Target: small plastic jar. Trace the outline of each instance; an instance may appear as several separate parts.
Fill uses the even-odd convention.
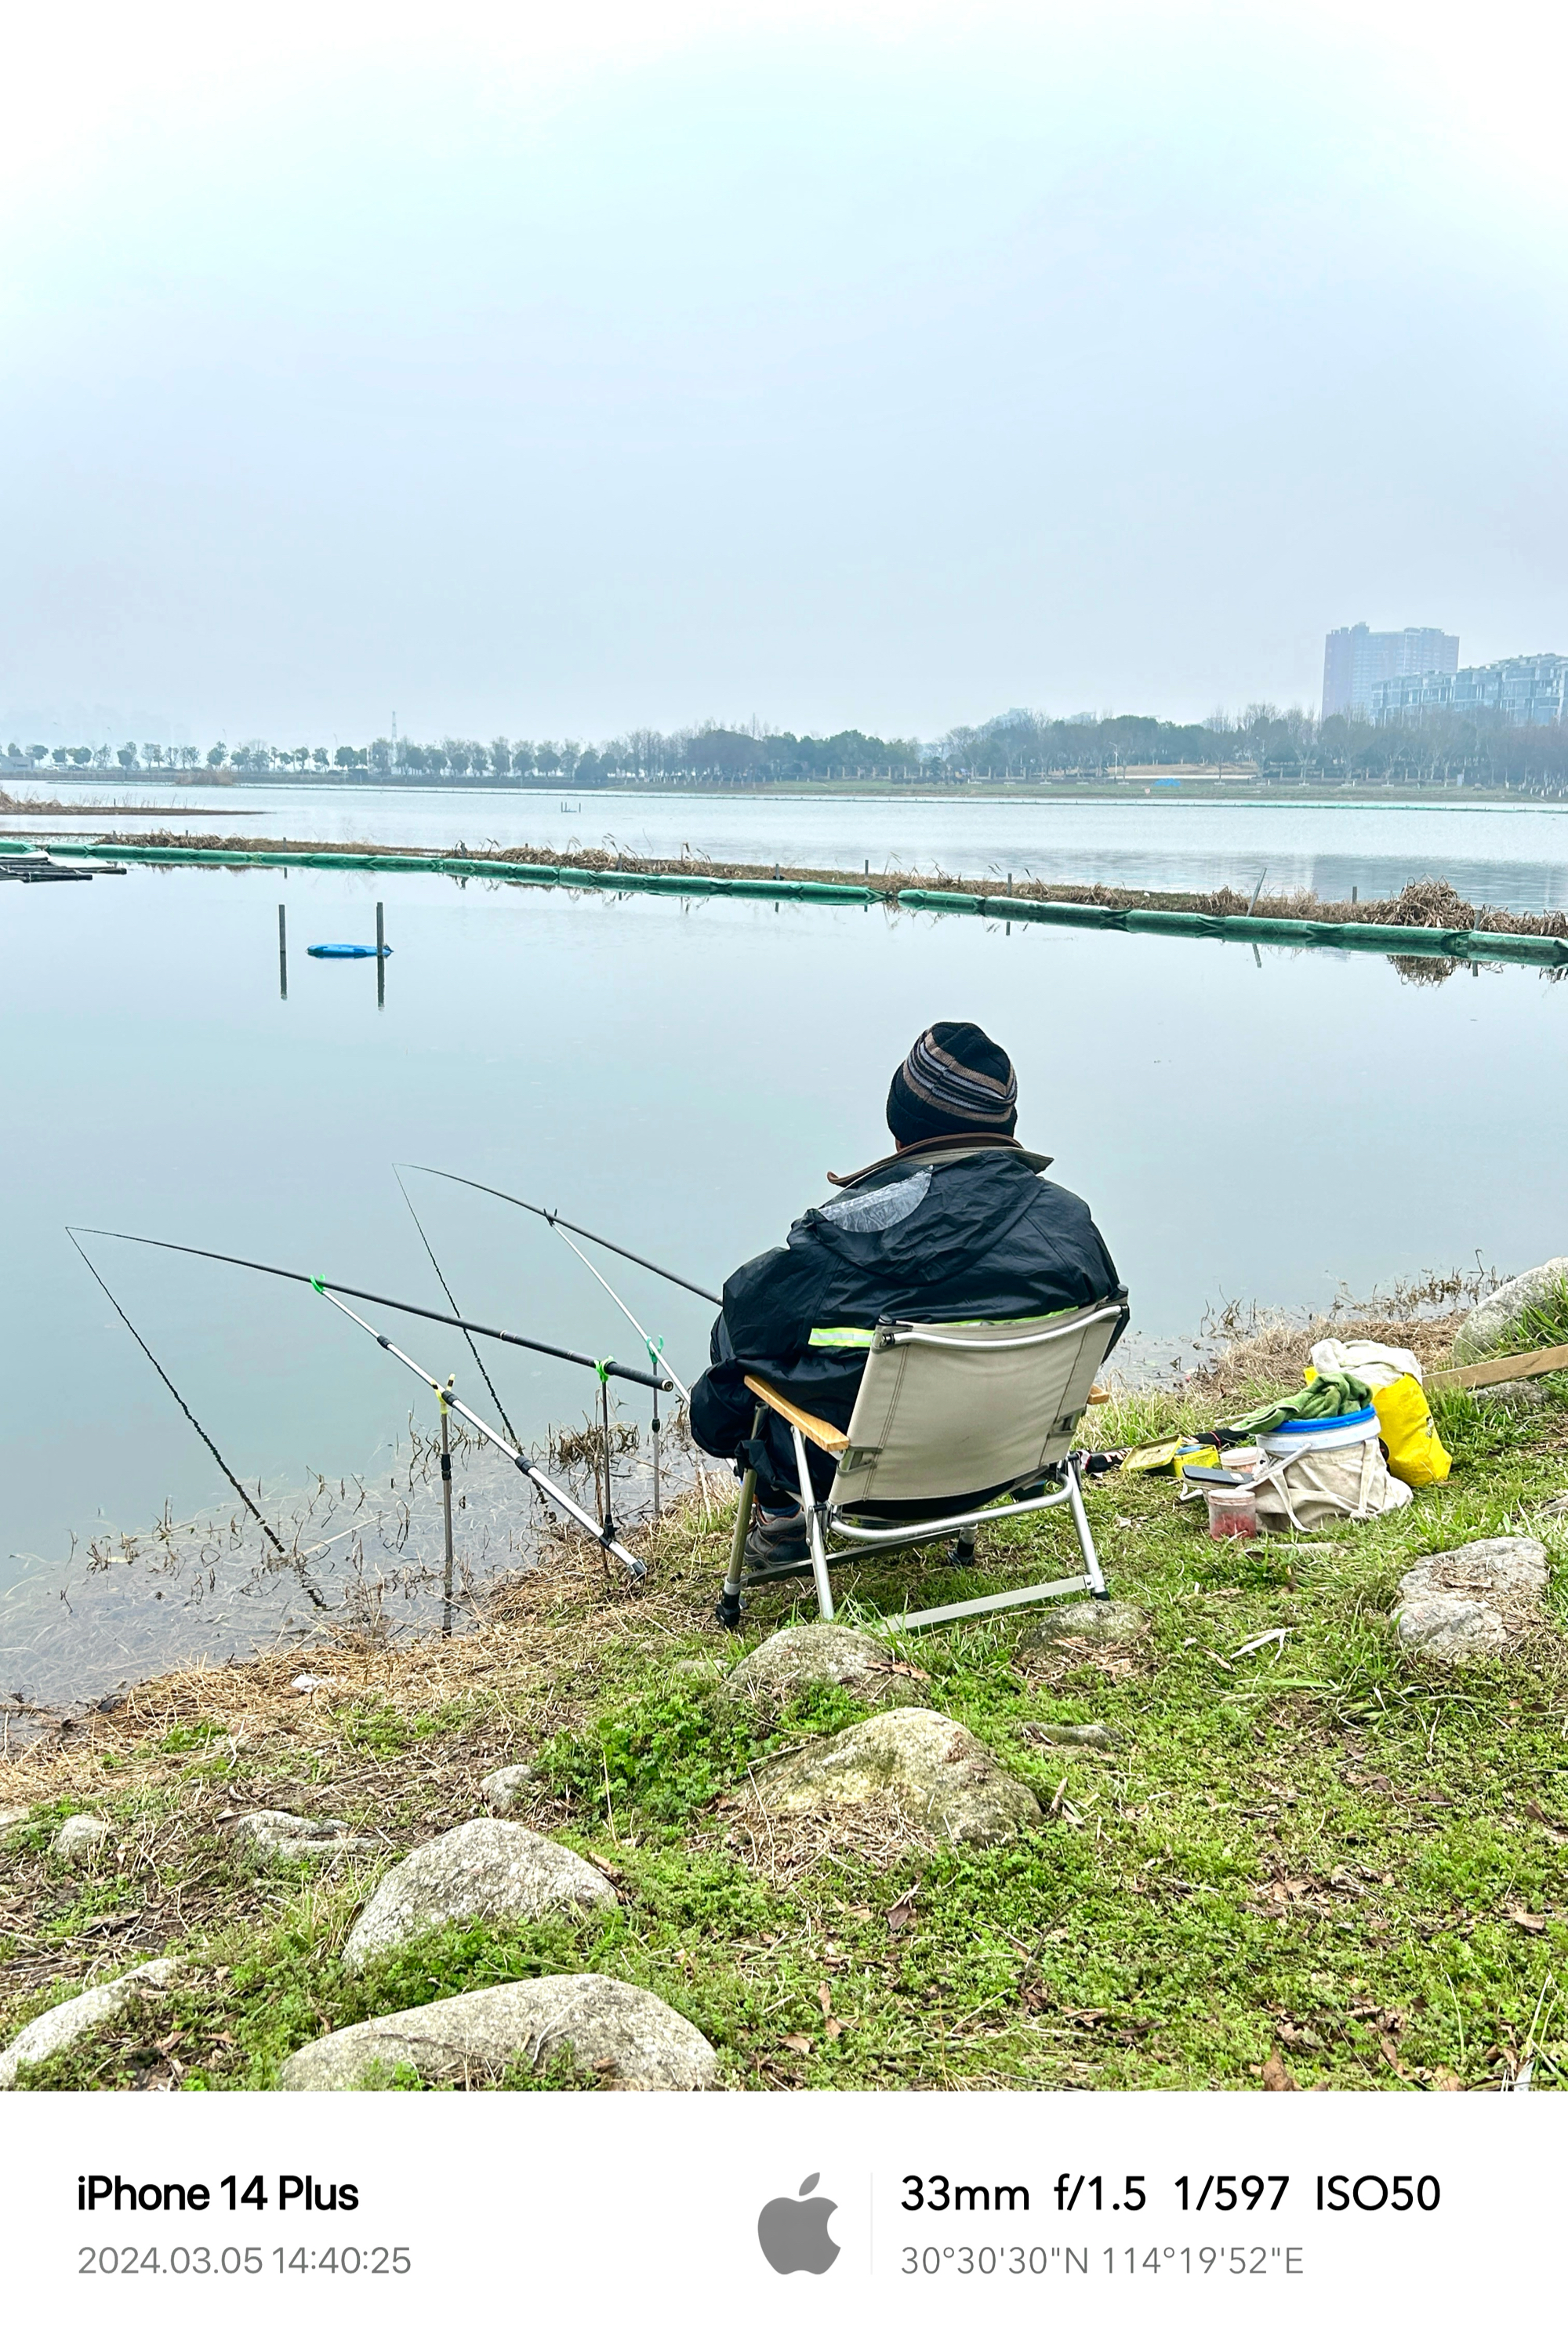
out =
[[[1250,1489],[1236,1488],[1211,1488],[1206,1493],[1209,1536],[1215,1540],[1255,1539],[1258,1531],[1256,1494]]]

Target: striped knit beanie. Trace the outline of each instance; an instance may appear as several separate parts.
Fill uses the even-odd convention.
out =
[[[917,1039],[901,1067],[894,1074],[887,1099],[886,1120],[895,1139],[902,1147],[960,1131],[1012,1136],[1017,1117],[1017,1083],[1013,1066],[1006,1053],[976,1025],[964,1022],[938,1022]]]

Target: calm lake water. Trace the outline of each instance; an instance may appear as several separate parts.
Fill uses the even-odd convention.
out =
[[[1568,906],[1568,805],[1400,808],[1294,803],[1282,790],[1276,805],[1183,803],[1173,791],[1093,803],[799,797],[284,783],[270,777],[235,792],[232,811],[188,819],[194,831],[446,847],[455,842],[622,848],[636,854],[785,862],[818,867],[936,870],[975,876],[1017,874],[1152,888],[1254,887],[1265,869],[1271,889],[1311,888],[1327,900],[1389,895],[1425,872],[1443,873],[1470,901],[1537,911]],[[227,794],[139,786],[125,798],[212,806]],[[113,829],[181,828],[181,819],[127,817]],[[101,786],[64,786],[55,796],[91,799],[110,796]]]
[[[1568,987],[1520,969],[1410,985],[1384,960],[1088,934],[849,909],[611,898],[395,876],[141,870],[70,888],[0,887],[8,1146],[0,1157],[10,1403],[0,1426],[0,1675],[8,1688],[44,1684],[49,1647],[83,1596],[81,1550],[92,1537],[231,1502],[216,1468],[74,1254],[65,1224],[106,1225],[257,1257],[439,1306],[440,1294],[393,1177],[395,1160],[428,1160],[540,1200],[714,1288],[843,1171],[879,1153],[887,1077],[919,1027],[940,1016],[976,1018],[1008,1045],[1020,1069],[1022,1133],[1094,1207],[1148,1341],[1182,1338],[1224,1297],[1298,1304],[1480,1256],[1506,1272],[1564,1251],[1559,1169],[1568,1137]],[[398,1438],[432,1416],[418,1383],[306,1289],[103,1240],[88,1244],[133,1320],[238,1469],[275,1495],[299,1492],[310,1469],[384,1474]],[[1103,842],[1133,811],[643,801],[631,821],[592,807],[627,841],[847,861],[851,839],[873,857],[981,868],[1046,817],[1116,854],[1153,853],[1184,824],[1194,871],[1204,855],[1196,810],[1143,813],[1143,850]],[[511,1208],[415,1176],[409,1183],[456,1293],[471,1313],[584,1351],[633,1357],[632,1333],[555,1234]],[[1407,819],[1422,844],[1399,856],[1395,818],[1367,816],[1364,876],[1380,856],[1467,880],[1442,839],[1469,838],[1480,866],[1533,873],[1534,902],[1557,901],[1559,817],[1512,812]],[[491,798],[487,827],[447,797],[385,794],[315,812],[318,824],[411,839],[538,837],[538,799],[519,815]],[[491,1347],[492,1374],[521,1434],[580,1421],[593,1399],[591,1375]],[[709,1308],[630,1267],[605,1267],[689,1381],[705,1357]],[[373,1312],[418,1357],[484,1402],[457,1336]],[[394,951],[379,1010],[374,964],[310,962],[307,942],[371,938],[380,895]],[[142,1625],[93,1650],[97,1684],[199,1635],[173,1621],[160,1648]],[[1320,874],[1329,851],[1299,812],[1261,816],[1272,870],[1296,855]],[[289,994],[279,999],[279,900],[290,912]],[[304,795],[275,819],[303,829]]]

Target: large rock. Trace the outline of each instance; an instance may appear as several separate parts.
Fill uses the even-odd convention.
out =
[[[1548,1311],[1557,1317],[1563,1317],[1563,1294],[1568,1288],[1568,1256],[1552,1260],[1501,1284],[1470,1313],[1453,1340],[1452,1361],[1459,1365],[1509,1353],[1530,1350],[1532,1341],[1518,1328],[1522,1316],[1532,1309]]]
[[[56,1833],[51,1847],[56,1855],[73,1863],[88,1858],[112,1838],[114,1829],[108,1821],[87,1814],[77,1814],[65,1820]]]
[[[282,2090],[347,2090],[379,2085],[398,2066],[411,2066],[425,2082],[483,2083],[518,2061],[542,2070],[567,2054],[574,2068],[598,2074],[607,2085],[641,2090],[701,2090],[713,2085],[718,2065],[713,2047],[694,2026],[653,1994],[603,1975],[579,1974],[511,1982],[463,1994],[344,2028],[303,2046],[284,2065],[278,2084]]]
[[[1540,1542],[1520,1536],[1479,1540],[1422,1560],[1401,1578],[1394,1617],[1402,1647],[1434,1661],[1458,1663],[1502,1653],[1537,1618],[1549,1574],[1547,1555]]]
[[[753,1772],[763,1807],[773,1812],[833,1811],[878,1802],[892,1805],[918,1828],[933,1828],[951,1840],[984,1844],[1001,1841],[1039,1820],[1040,1808],[1030,1790],[1005,1772],[994,1755],[964,1726],[935,1711],[906,1707],[874,1716],[830,1737],[816,1738]]]
[[[20,2066],[41,2063],[76,2044],[143,2000],[154,2000],[167,1993],[181,1970],[177,1960],[158,1958],[115,1980],[86,1992],[54,2007],[27,2025],[0,2056],[0,2091],[14,2089]]]
[[[279,1810],[261,1810],[241,1814],[229,1822],[231,1831],[251,1842],[261,1854],[282,1860],[325,1858],[346,1853],[365,1853],[378,1849],[373,1838],[358,1836],[348,1822],[338,1819],[315,1819]]]
[[[1065,1640],[1083,1640],[1098,1645],[1132,1645],[1142,1640],[1148,1631],[1148,1618],[1142,1610],[1124,1601],[1090,1600],[1061,1605],[1050,1605],[1026,1618],[1018,1643],[1024,1646],[1046,1646]]]
[[[577,1854],[519,1825],[487,1818],[472,1820],[416,1849],[383,1878],[344,1944],[343,1962],[351,1970],[443,1924],[462,1921],[506,1921],[533,1918],[553,1910],[614,1907],[618,1896],[603,1874]]]
[[[815,1685],[830,1684],[866,1696],[884,1693],[896,1683],[891,1672],[892,1655],[885,1645],[866,1634],[835,1622],[809,1622],[784,1627],[743,1656],[726,1675],[723,1688],[728,1694],[780,1706],[794,1694]]]

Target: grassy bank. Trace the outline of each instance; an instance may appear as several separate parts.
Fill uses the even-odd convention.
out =
[[[1554,1628],[1498,1661],[1454,1671],[1402,1661],[1388,1617],[1399,1577],[1419,1555],[1501,1530],[1532,1529],[1568,1565],[1568,1519],[1542,1511],[1568,1480],[1568,1382],[1525,1408],[1455,1393],[1439,1402],[1455,1473],[1401,1513],[1323,1539],[1216,1549],[1164,1480],[1107,1477],[1088,1498],[1115,1595],[1145,1610],[1148,1632],[1120,1649],[1040,1639],[1046,1609],[907,1639],[886,1700],[936,1706],[972,1728],[1040,1798],[1040,1827],[989,1850],[943,1847],[869,1813],[855,1827],[764,1818],[747,1774],[759,1755],[863,1715],[845,1694],[816,1692],[775,1718],[723,1700],[718,1676],[738,1651],[808,1607],[791,1583],[756,1602],[736,1643],[711,1618],[728,1540],[727,1507],[683,1506],[646,1537],[650,1589],[633,1599],[580,1550],[499,1592],[471,1637],[384,1645],[345,1638],[311,1661],[325,1686],[294,1694],[299,1653],[154,1681],[0,1766],[0,1807],[31,1807],[0,1845],[0,2045],[45,2006],[151,1953],[184,1952],[191,1970],[155,2023],[122,2024],[32,2077],[36,2086],[266,2088],[291,2050],[330,2027],[511,1977],[597,1969],[650,1987],[708,2034],[732,2087],[1499,2087],[1531,2052],[1539,2087],[1568,2059],[1555,1988],[1568,1953],[1568,1668]],[[518,1759],[537,1762],[528,1824],[594,1857],[623,1896],[615,1914],[509,1929],[452,1927],[352,1978],[337,1954],[383,1859],[281,1867],[252,1859],[224,1828],[231,1813],[263,1806],[347,1819],[390,1859],[480,1810],[479,1779]],[[1202,1390],[1115,1401],[1091,1431],[1103,1444],[1206,1416],[1301,1356],[1293,1340],[1244,1345]],[[1045,1576],[1071,1537],[1057,1525],[992,1538],[996,1574]],[[85,1808],[112,1822],[115,1838],[84,1869],[50,1856],[56,1822]],[[903,1601],[897,1569],[854,1591],[845,1612]],[[1052,1745],[1053,1727],[1102,1722],[1110,1750]]]

